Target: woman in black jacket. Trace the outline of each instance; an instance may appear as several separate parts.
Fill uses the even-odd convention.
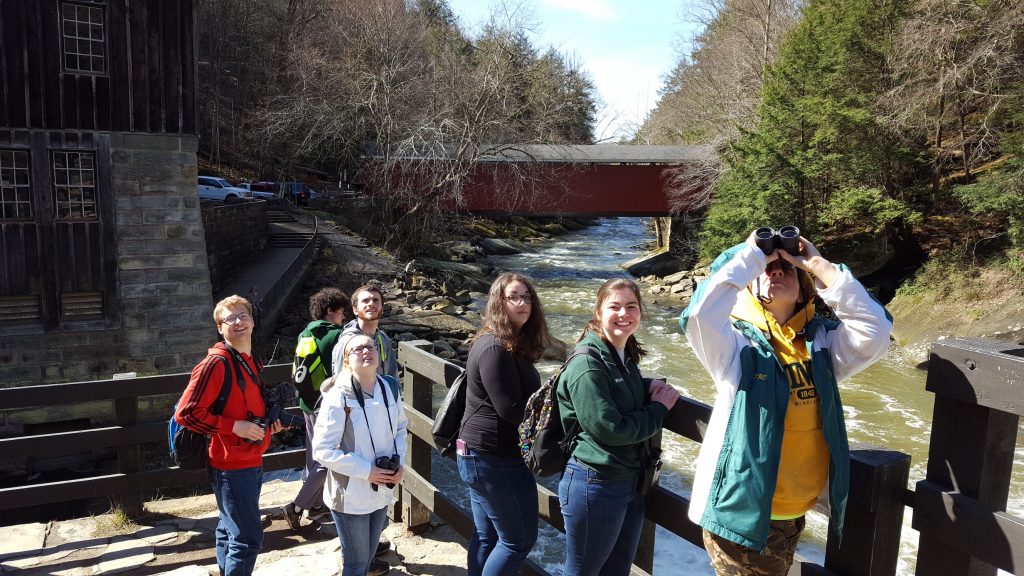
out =
[[[469,485],[475,530],[468,547],[468,576],[500,576],[516,574],[537,539],[538,509],[535,479],[523,460],[518,446],[518,426],[522,420],[527,399],[540,387],[540,377],[533,365],[541,356],[550,338],[542,308],[535,290],[528,278],[514,273],[502,273],[491,285],[484,317],[484,324],[475,339],[468,358],[466,407],[457,448],[458,466],[461,478]]]

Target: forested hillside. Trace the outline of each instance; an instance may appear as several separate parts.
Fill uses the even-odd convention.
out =
[[[596,108],[594,86],[577,62],[556,51],[537,49],[526,36],[530,13],[509,9],[498,10],[481,30],[465,31],[444,0],[381,0],[367,3],[341,0],[200,0],[198,37],[200,126],[200,158],[221,170],[249,178],[277,180],[295,179],[306,173],[319,173],[332,182],[340,175],[389,190],[381,198],[379,230],[403,224],[412,235],[390,234],[389,239],[415,243],[445,221],[435,210],[442,201],[460,200],[462,182],[480,155],[502,153],[494,144],[591,143]],[[356,163],[370,143],[377,163]],[[429,171],[408,158],[433,158]]]
[[[636,136],[639,142],[657,144],[713,144],[722,160],[695,176],[714,184],[705,208],[700,254],[708,259],[758,226],[796,224],[810,237],[825,240],[833,250],[855,260],[863,273],[881,272],[896,282],[915,272],[922,278],[940,279],[949,271],[992,266],[1009,272],[1019,291],[1024,281],[1024,2],[997,0],[705,0],[695,15],[707,25],[668,76],[659,103]]]

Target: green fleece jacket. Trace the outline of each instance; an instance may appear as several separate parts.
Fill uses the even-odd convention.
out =
[[[637,477],[641,469],[640,444],[658,432],[668,411],[663,404],[649,401],[648,382],[643,379],[636,364],[627,358],[624,365],[626,373],[621,372],[616,362],[614,348],[590,331],[577,346],[588,346],[598,351],[602,359],[598,360],[587,355],[581,355],[571,361],[559,379],[557,394],[561,421],[565,430],[572,430],[574,422],[579,421],[581,429],[573,448],[573,456],[608,479],[625,480]]]

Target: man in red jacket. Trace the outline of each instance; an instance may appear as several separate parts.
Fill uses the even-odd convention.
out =
[[[253,323],[251,303],[235,294],[216,304],[213,316],[223,340],[208,350],[208,355],[194,369],[175,416],[180,424],[196,432],[209,435],[209,471],[218,506],[220,520],[216,530],[216,557],[221,576],[247,576],[251,574],[263,542],[263,528],[260,517],[259,498],[262,481],[262,456],[270,444],[271,435],[283,429],[280,422],[266,423],[266,428],[257,423],[266,413],[260,376],[261,367],[255,362],[251,354]],[[222,412],[214,415],[211,410],[226,377],[232,378],[232,385]]]

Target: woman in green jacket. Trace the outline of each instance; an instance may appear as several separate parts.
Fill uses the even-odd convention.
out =
[[[558,494],[566,531],[567,555],[563,576],[592,575],[612,576],[629,574],[639,541],[644,515],[644,497],[639,486],[643,461],[641,452],[645,443],[661,429],[663,420],[680,395],[662,380],[649,381],[642,378],[637,363],[645,353],[634,335],[642,320],[643,308],[639,287],[630,279],[616,278],[606,281],[599,289],[593,317],[584,328],[577,346],[588,346],[598,351],[601,361],[584,354],[571,361],[563,373],[557,395],[564,430],[572,430],[578,421],[580,431],[574,442],[572,455],[560,482]]]

